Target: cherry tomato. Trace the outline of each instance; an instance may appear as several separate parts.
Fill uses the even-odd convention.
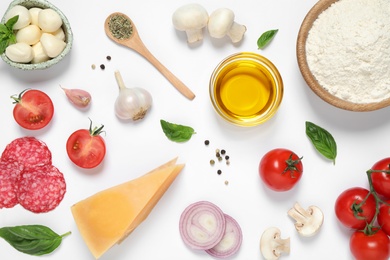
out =
[[[295,153],[290,150],[282,148],[278,148],[270,151],[263,156],[259,164],[259,174],[261,178],[267,187],[275,191],[285,191],[289,190],[294,187],[301,178],[303,171],[303,165],[301,159]]]
[[[344,191],[340,194],[336,200],[335,205],[335,210],[336,216],[341,223],[345,226],[349,228],[358,229],[364,229],[367,223],[370,223],[374,217],[376,209],[376,202],[374,196],[371,194],[366,198],[369,192],[368,190],[360,187],[354,187]],[[363,204],[361,204],[364,199],[366,200]]]
[[[371,174],[372,184],[376,192],[387,199],[390,199],[390,174],[382,172],[374,172]],[[383,170],[390,171],[389,165],[390,163],[390,158],[384,158],[373,165],[371,169],[374,170]]]
[[[13,96],[11,97],[16,105],[13,110],[13,116],[16,122],[22,127],[29,130],[37,130],[42,128],[49,124],[53,116],[54,112],[54,107],[52,101],[48,95],[43,92],[39,90],[25,90],[17,96]]]
[[[67,153],[71,161],[79,167],[88,169],[93,168],[99,165],[103,160],[105,156],[106,150],[104,139],[99,135],[102,131],[103,126],[94,129],[90,126],[90,130],[84,129],[80,129],[76,131],[71,134],[67,141],[66,147]]]
[[[380,210],[377,218],[378,222],[378,223],[381,228],[386,234],[390,236],[390,200],[386,201],[387,204],[383,204],[380,206]]]
[[[353,256],[358,260],[388,260],[390,253],[390,241],[388,236],[381,230],[375,230],[373,234],[366,234],[361,231],[356,231],[351,235],[350,240],[350,250]]]

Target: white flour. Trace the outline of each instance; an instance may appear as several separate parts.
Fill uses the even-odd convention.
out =
[[[317,81],[328,91],[339,98],[356,103],[362,103],[377,102],[390,97],[390,0],[339,0],[322,13],[314,23],[309,32],[306,45],[307,59],[308,65]]]

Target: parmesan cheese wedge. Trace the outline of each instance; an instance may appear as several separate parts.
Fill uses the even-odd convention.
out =
[[[71,207],[71,211],[80,233],[82,237],[93,256],[97,259],[101,257],[104,253],[114,245],[121,242],[139,225],[145,220],[154,207],[167,190],[184,167],[184,164],[176,164],[177,157],[142,176],[130,181],[99,192],[83,200],[78,202]]]

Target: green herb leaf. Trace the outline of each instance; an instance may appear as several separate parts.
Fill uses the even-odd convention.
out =
[[[316,149],[319,152],[325,157],[333,161],[333,164],[335,164],[335,160],[337,155],[337,146],[335,141],[333,137],[328,131],[313,123],[306,121],[306,133],[309,138]]]
[[[12,31],[14,26],[18,20],[19,16],[20,15],[17,15],[13,17],[8,20],[5,24],[9,31]]]
[[[16,38],[15,34],[13,30],[13,27],[18,20],[19,16],[20,15],[16,15],[8,20],[5,24],[0,24],[0,55],[4,53],[5,49],[10,45],[16,43]]]
[[[30,255],[34,255],[38,256],[51,253],[61,244],[62,238],[70,234],[70,232],[64,234],[60,236],[53,231],[49,228],[41,225],[22,225],[24,226],[6,227],[0,228],[0,237],[6,241],[17,250]]]
[[[184,142],[189,140],[195,132],[193,128],[192,127],[176,124],[170,123],[164,120],[160,120],[161,128],[162,126],[163,131],[168,139],[175,142]]]
[[[265,32],[258,38],[257,43],[258,49],[262,49],[268,45],[268,44],[274,37],[278,31],[278,29],[274,29],[276,30],[269,30]]]

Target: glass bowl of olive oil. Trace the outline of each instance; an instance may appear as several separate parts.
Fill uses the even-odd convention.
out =
[[[217,65],[211,76],[209,88],[209,92],[212,103],[215,110],[221,117],[229,122],[239,126],[247,126],[245,127],[255,126],[265,122],[275,114],[281,103],[283,95],[283,82],[279,72],[273,63],[266,58],[256,53],[246,52],[241,52],[229,56]]]

